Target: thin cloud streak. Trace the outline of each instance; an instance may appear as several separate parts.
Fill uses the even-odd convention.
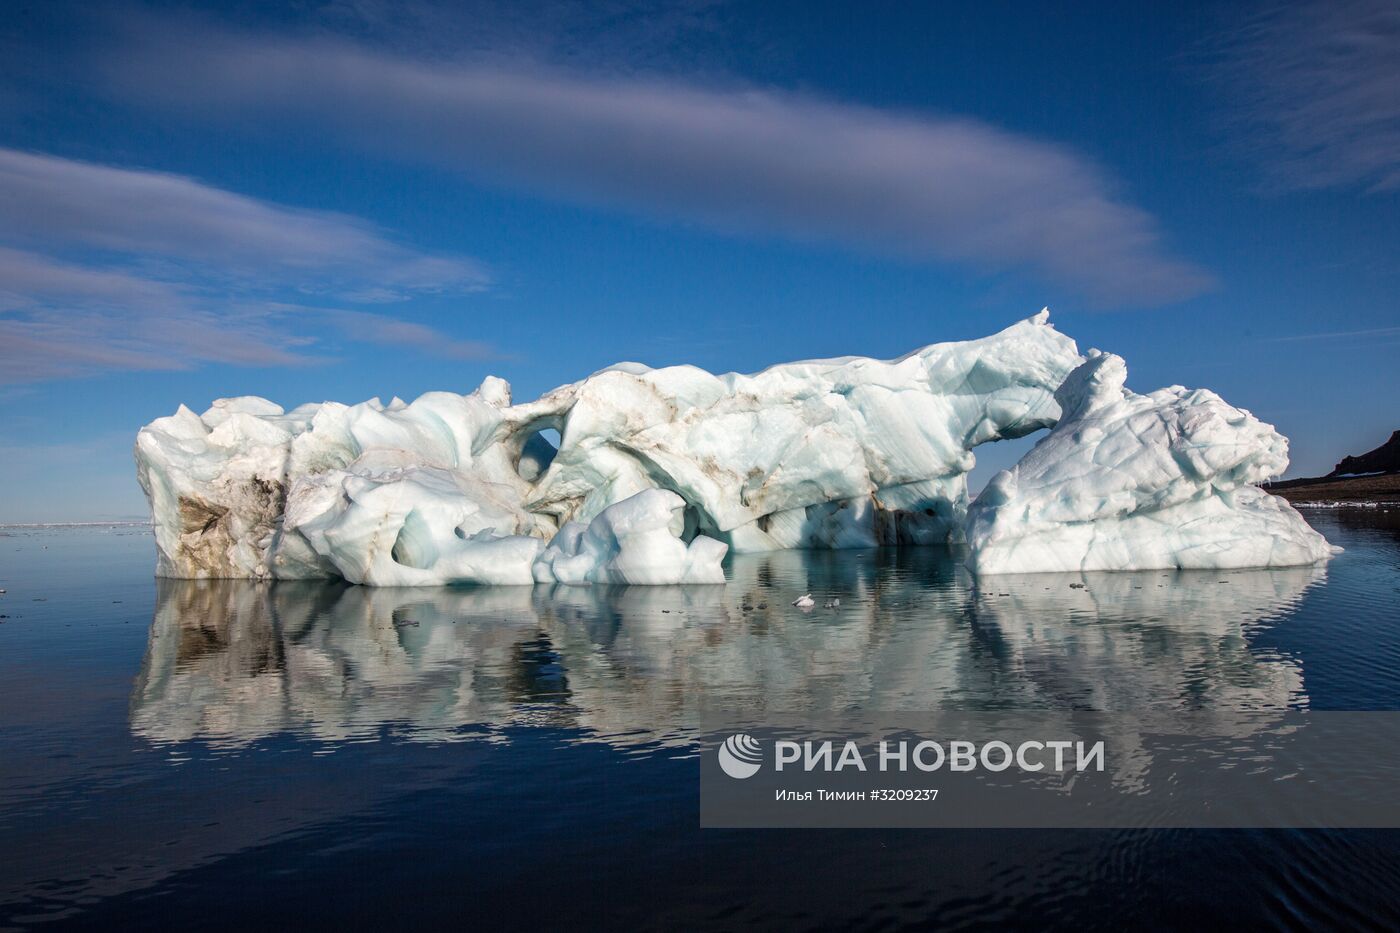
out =
[[[174,371],[207,362],[260,366],[305,365],[314,360],[289,349],[311,341],[273,327],[268,311],[245,307],[223,307],[217,313],[207,300],[175,283],[153,280],[119,270],[92,268],[28,252],[0,247],[0,383],[20,383],[118,370]]]
[[[1275,185],[1293,190],[1361,186],[1372,192],[1400,191],[1400,7],[1391,0],[1316,0],[1309,2],[1271,5],[1215,42],[1205,71],[1231,102],[1232,129],[1240,149],[1264,167]]]
[[[206,363],[248,366],[303,366],[329,362],[309,349],[330,331],[349,341],[396,345],[448,359],[487,359],[495,355],[485,344],[457,340],[429,326],[377,313],[284,303],[283,294],[322,295],[357,303],[401,302],[420,294],[477,292],[490,280],[475,260],[417,252],[392,242],[364,221],[341,215],[283,207],[208,186],[182,176],[90,164],[47,155],[0,149],[0,242],[0,279],[0,385],[128,370],[182,370]]]
[[[916,259],[963,263],[987,271],[1028,270],[1107,305],[1155,306],[1189,298],[1213,286],[1211,274],[1166,252],[1152,216],[1121,199],[1100,168],[1066,148],[968,120],[889,112],[814,98],[759,90],[719,90],[636,78],[605,80],[547,70],[521,71],[497,65],[427,64],[341,44],[201,36],[170,42],[134,43],[107,67],[113,85],[154,105],[182,106],[242,119],[278,116],[330,130],[359,146],[576,201],[620,207],[719,229],[829,242]]]
[[[283,207],[222,190],[180,175],[113,167],[9,149],[0,149],[0,235],[10,240],[84,246],[125,253],[148,254],[215,265],[226,270],[255,270],[261,277],[344,279],[354,288],[370,283],[413,291],[471,290],[490,283],[485,268],[471,259],[425,255],[391,242],[364,221],[342,215]]]
[[[230,301],[183,283],[152,280],[118,270],[96,269],[0,246],[0,384],[16,384],[114,371],[179,371],[208,363],[258,367],[322,365],[332,360],[310,351],[331,332],[348,341],[405,347],[425,355],[454,360],[493,360],[501,357],[489,344],[455,339],[427,325],[367,311],[252,300]]]
[[[1273,337],[1268,339],[1275,342],[1287,342],[1335,339],[1347,339],[1367,337],[1379,337],[1400,336],[1400,327],[1385,327],[1379,328],[1329,332]]]
[[[334,359],[313,351],[330,335],[352,342],[404,347],[422,355],[464,361],[500,359],[501,355],[487,343],[457,340],[430,326],[372,312],[272,302],[223,302],[164,283],[55,263],[43,257],[0,248],[0,281],[16,265],[32,266],[26,278],[46,284],[17,300],[14,292],[0,293],[0,385],[13,385],[114,371],[182,371],[208,363],[258,367],[325,365]],[[152,303],[125,304],[133,294],[154,297]]]
[[[485,342],[454,340],[436,329],[423,324],[359,310],[301,307],[300,312],[339,330],[345,335],[360,342],[401,346],[413,349],[428,355],[451,360],[476,361],[502,359],[502,354]]]

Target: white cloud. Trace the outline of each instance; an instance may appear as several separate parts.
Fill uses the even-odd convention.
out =
[[[467,258],[426,255],[392,242],[370,225],[354,217],[280,206],[216,188],[179,175],[114,167],[0,148],[0,235],[13,240],[85,246],[128,254],[153,255],[203,263],[227,271],[253,271],[261,277],[345,282],[349,288],[371,283],[411,291],[460,290],[481,287],[489,280],[483,266]]]
[[[110,66],[108,77],[121,91],[160,105],[186,106],[234,120],[283,116],[378,152],[448,167],[577,201],[605,204],[730,230],[831,242],[923,260],[952,261],[991,271],[1022,270],[1066,286],[1105,304],[1154,305],[1184,299],[1211,287],[1211,275],[1165,249],[1152,216],[1122,198],[1109,177],[1093,163],[1065,147],[964,119],[885,111],[812,97],[749,89],[719,89],[635,78],[605,79],[548,70],[520,70],[493,64],[433,64],[334,43],[202,35],[185,41],[133,43]]]
[[[324,360],[310,351],[328,328],[349,340],[409,347],[420,352],[457,359],[490,357],[484,344],[458,340],[425,325],[375,313],[292,304],[279,300],[286,292],[329,295],[343,301],[383,304],[427,293],[468,292],[483,288],[489,279],[480,265],[470,259],[421,253],[395,243],[365,222],[341,215],[287,208],[211,187],[182,176],[95,165],[44,155],[0,149],[0,238],[13,245],[0,245],[0,383],[16,383],[118,370],[182,370],[205,362],[258,366],[304,365]]]
[[[499,358],[499,354],[489,345],[481,342],[451,339],[434,328],[418,323],[358,310],[340,309],[301,308],[301,312],[326,323],[357,340],[370,343],[402,346],[447,359],[478,360]]]

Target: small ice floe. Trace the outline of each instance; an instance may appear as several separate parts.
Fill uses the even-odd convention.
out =
[[[815,606],[815,602],[812,598],[810,592],[793,601],[792,605],[800,609],[809,609]]]
[[[1368,500],[1357,500],[1353,501],[1299,501],[1291,503],[1295,509],[1341,509],[1364,508],[1380,508],[1389,506],[1394,504]]]
[[[839,598],[831,598],[824,603],[824,608],[829,609],[834,609],[840,607],[840,602]]]

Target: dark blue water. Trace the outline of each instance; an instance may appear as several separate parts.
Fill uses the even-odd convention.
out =
[[[1312,522],[1347,551],[1320,570],[1009,577],[976,585],[940,550],[782,554],[734,559],[727,587],[377,590],[334,585],[160,582],[152,580],[153,544],[144,528],[0,529],[0,626],[0,927],[182,929],[474,927],[509,928],[886,928],[912,923],[962,928],[1232,925],[1394,927],[1400,923],[1400,831],[702,831],[698,826],[697,724],[711,713],[955,708],[1400,709],[1400,511],[1311,512]],[[842,607],[803,614],[787,603],[807,590]]]

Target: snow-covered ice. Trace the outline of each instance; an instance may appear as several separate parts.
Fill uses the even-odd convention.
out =
[[[1070,375],[1056,393],[1063,418],[1013,469],[998,473],[970,507],[967,526],[968,567],[979,574],[1111,570],[1255,568],[1307,565],[1327,558],[1333,550],[1287,502],[1254,486],[1283,472],[1287,464],[1287,439],[1246,411],[1232,407],[1211,391],[1174,386],[1141,396],[1125,388],[1127,368],[1120,356],[1090,352],[1090,358]]]
[[[1054,424],[1060,414],[1052,393],[1081,359],[1073,341],[1054,330],[1044,312],[983,339],[936,344],[891,361],[850,357],[783,364],[752,375],[714,375],[689,365],[657,369],[621,363],[525,404],[512,405],[509,385],[493,376],[468,395],[432,391],[413,401],[309,404],[289,411],[261,398],[223,399],[199,416],[186,407],[143,428],[136,442],[137,473],[152,505],[160,575],[176,577],[343,578],[373,585],[528,582],[542,576],[534,561],[548,539],[544,567],[560,566],[572,582],[632,577],[653,580],[713,578],[710,539],[736,550],[946,543],[960,536],[973,446],[989,441],[1017,437]],[[616,514],[591,531],[608,508],[648,490],[668,490],[668,540],[686,544],[684,563],[663,571],[616,542]],[[652,529],[639,540],[681,554]],[[560,432],[557,452],[542,437],[548,428]]]
[[[782,364],[751,375],[714,375],[690,365],[655,369],[623,363],[551,392],[536,402],[507,408],[486,443],[514,449],[543,428],[556,428],[562,436],[557,455],[526,495],[525,508],[559,522],[590,519],[607,506],[645,488],[669,488],[686,500],[688,529],[728,542],[738,552],[797,547],[856,547],[898,543],[941,544],[957,533],[966,507],[966,475],[975,463],[971,448],[988,441],[1018,437],[1053,424],[1059,415],[1052,392],[1080,360],[1074,342],[1051,327],[1044,312],[981,340],[936,344],[891,361],[849,357]]]
[[[606,508],[586,526],[578,522],[568,522],[534,563],[534,576],[537,582],[646,584],[725,583],[722,565],[728,546],[712,538],[697,534],[687,545],[677,536],[683,528],[685,501],[677,494],[664,490],[650,488]]]
[[[1330,551],[1291,508],[1251,485],[1283,471],[1287,443],[1275,431],[1206,391],[1174,388],[1139,397],[1123,389],[1123,361],[1101,354],[1086,361],[1043,312],[983,339],[935,344],[890,361],[849,357],[781,364],[751,375],[621,363],[516,406],[506,381],[490,376],[470,395],[432,391],[412,401],[310,404],[288,411],[262,398],[221,399],[200,416],[186,407],[141,429],[136,442],[137,474],[151,502],[160,576],[284,579],[335,577],[370,585],[723,582],[720,562],[726,551],[960,543],[967,533],[977,572],[1150,567],[1280,566],[1320,560]],[[966,482],[977,445],[1049,428],[1055,428],[1016,469],[988,486],[968,522]],[[558,450],[544,438],[551,429],[560,435]]]

